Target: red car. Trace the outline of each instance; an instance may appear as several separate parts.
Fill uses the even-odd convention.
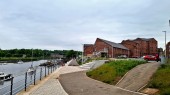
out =
[[[143,60],[152,61],[157,61],[157,62],[162,60],[159,58],[159,55],[153,56],[155,55],[146,55],[142,57],[145,59]]]

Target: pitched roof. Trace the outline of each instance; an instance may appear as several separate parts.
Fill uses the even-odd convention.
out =
[[[148,41],[153,39],[155,38],[137,38],[134,40],[140,39],[144,41]]]
[[[93,44],[84,44],[84,46],[93,46]]]
[[[128,41],[133,42],[138,44],[140,43],[133,40],[129,39],[127,40],[123,40],[121,43]]]
[[[123,44],[116,43],[102,39],[98,38],[99,39],[108,44],[112,46],[117,48],[129,50],[129,49],[122,45]]]

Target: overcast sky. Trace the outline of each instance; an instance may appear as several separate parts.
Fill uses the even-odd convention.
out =
[[[138,37],[147,38],[155,38],[158,42],[158,47],[164,47],[165,35],[162,31],[167,31],[167,42],[170,41],[169,34],[170,36],[169,18],[170,20],[170,0],[0,0],[0,49],[27,48],[33,48],[55,50],[71,49],[78,50],[82,50],[82,44],[93,44],[97,37],[119,43],[123,40],[130,39],[134,39]]]

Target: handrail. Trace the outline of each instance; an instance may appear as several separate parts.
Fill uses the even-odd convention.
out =
[[[26,74],[27,72],[22,73],[17,75],[15,75],[14,82],[12,77],[11,80],[10,78],[11,83],[4,86],[0,88],[0,92],[3,92],[1,93],[0,94],[3,95],[10,95],[8,94],[12,95],[10,94],[14,95],[25,88],[26,91],[26,88],[32,84],[36,85],[35,84],[35,82],[38,80],[42,80],[40,79],[46,76],[46,75],[47,74],[47,75],[50,74],[60,67],[59,65],[55,65],[54,67],[50,67],[50,68],[46,70],[46,73],[48,70],[48,73],[45,74],[45,67],[38,67],[36,72],[31,76],[30,76]],[[17,80],[15,80],[16,77],[21,77],[21,75],[23,79]],[[32,76],[32,80],[31,78]]]

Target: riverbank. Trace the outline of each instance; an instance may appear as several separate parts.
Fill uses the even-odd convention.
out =
[[[33,61],[41,60],[43,58],[33,58],[29,57],[27,58],[13,57],[7,57],[3,58],[0,58],[0,63],[16,63],[20,60],[22,60],[24,62],[28,62],[32,60]]]

